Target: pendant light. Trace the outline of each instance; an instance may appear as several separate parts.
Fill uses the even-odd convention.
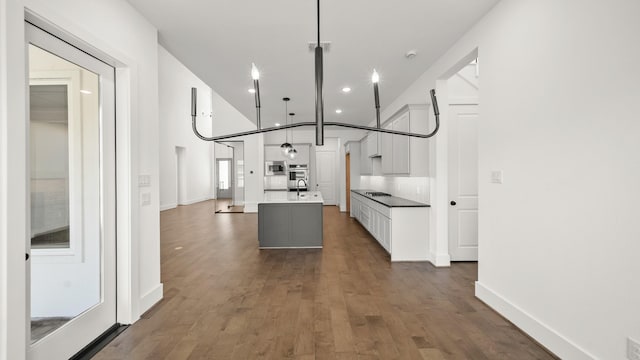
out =
[[[284,156],[288,156],[289,151],[293,148],[291,144],[287,141],[288,135],[287,137],[288,131],[289,130],[285,129],[285,142],[280,145],[281,149]],[[283,100],[285,103],[285,125],[288,125],[287,117],[288,109],[288,101],[290,101],[290,98],[284,96]]]
[[[294,160],[295,159],[297,155],[297,151],[293,145],[292,146],[287,155],[290,160]],[[293,124],[293,115],[294,117],[295,113],[289,113],[289,115],[291,118],[291,124]],[[293,130],[291,130],[291,141],[293,144]]]

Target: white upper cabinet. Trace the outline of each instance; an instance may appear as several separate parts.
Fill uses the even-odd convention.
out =
[[[398,135],[392,135],[392,152],[393,166],[392,164],[393,174],[402,175],[410,175],[410,137]],[[410,131],[410,118],[409,113],[405,113],[397,119],[393,121],[393,130],[397,131],[408,132]]]
[[[393,135],[385,133],[381,133],[381,140],[380,144],[381,150],[381,170],[383,174],[393,174],[393,158],[392,160],[393,152],[393,140],[392,142]],[[391,121],[386,123],[383,127],[385,129],[393,130],[393,122]]]
[[[429,162],[428,139],[397,135],[383,134],[381,137],[381,161],[382,173],[386,175],[428,176]],[[405,105],[388,120],[384,124],[383,128],[399,131],[426,134],[430,131],[428,122],[429,114],[429,106],[425,104],[423,105]]]
[[[367,138],[367,156],[370,157],[374,157],[381,156],[380,145],[380,133],[374,132],[369,132],[366,138]]]
[[[373,175],[373,166],[372,159],[368,155],[368,137],[364,137],[360,143],[360,171],[361,175]]]

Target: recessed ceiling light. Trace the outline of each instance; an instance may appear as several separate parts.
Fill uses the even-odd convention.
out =
[[[247,90],[249,91],[248,92],[253,94],[254,92],[255,94],[255,89],[251,88]]]
[[[277,127],[281,126],[281,124],[279,123],[275,123],[276,128]]]
[[[412,59],[416,57],[417,53],[417,51],[415,50],[409,50],[406,54],[405,52],[405,57],[408,59]]]
[[[334,111],[338,114],[341,114],[342,112],[342,110],[341,109],[337,109]]]
[[[347,93],[351,92],[351,88],[349,87],[343,87],[342,90],[342,92]]]
[[[90,95],[88,94],[92,94],[92,92],[91,91],[82,89],[81,91],[80,89],[80,93]]]

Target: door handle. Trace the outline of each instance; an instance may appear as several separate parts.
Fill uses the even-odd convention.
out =
[[[456,201],[451,201],[450,204],[451,206],[455,206],[457,204]]]
[[[25,261],[28,261],[30,257],[30,254],[29,253],[25,253]]]

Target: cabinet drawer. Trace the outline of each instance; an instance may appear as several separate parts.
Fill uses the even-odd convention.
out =
[[[388,207],[377,202],[370,200],[369,201],[369,206],[374,210],[380,213],[384,216],[388,218],[390,218],[391,209]]]

